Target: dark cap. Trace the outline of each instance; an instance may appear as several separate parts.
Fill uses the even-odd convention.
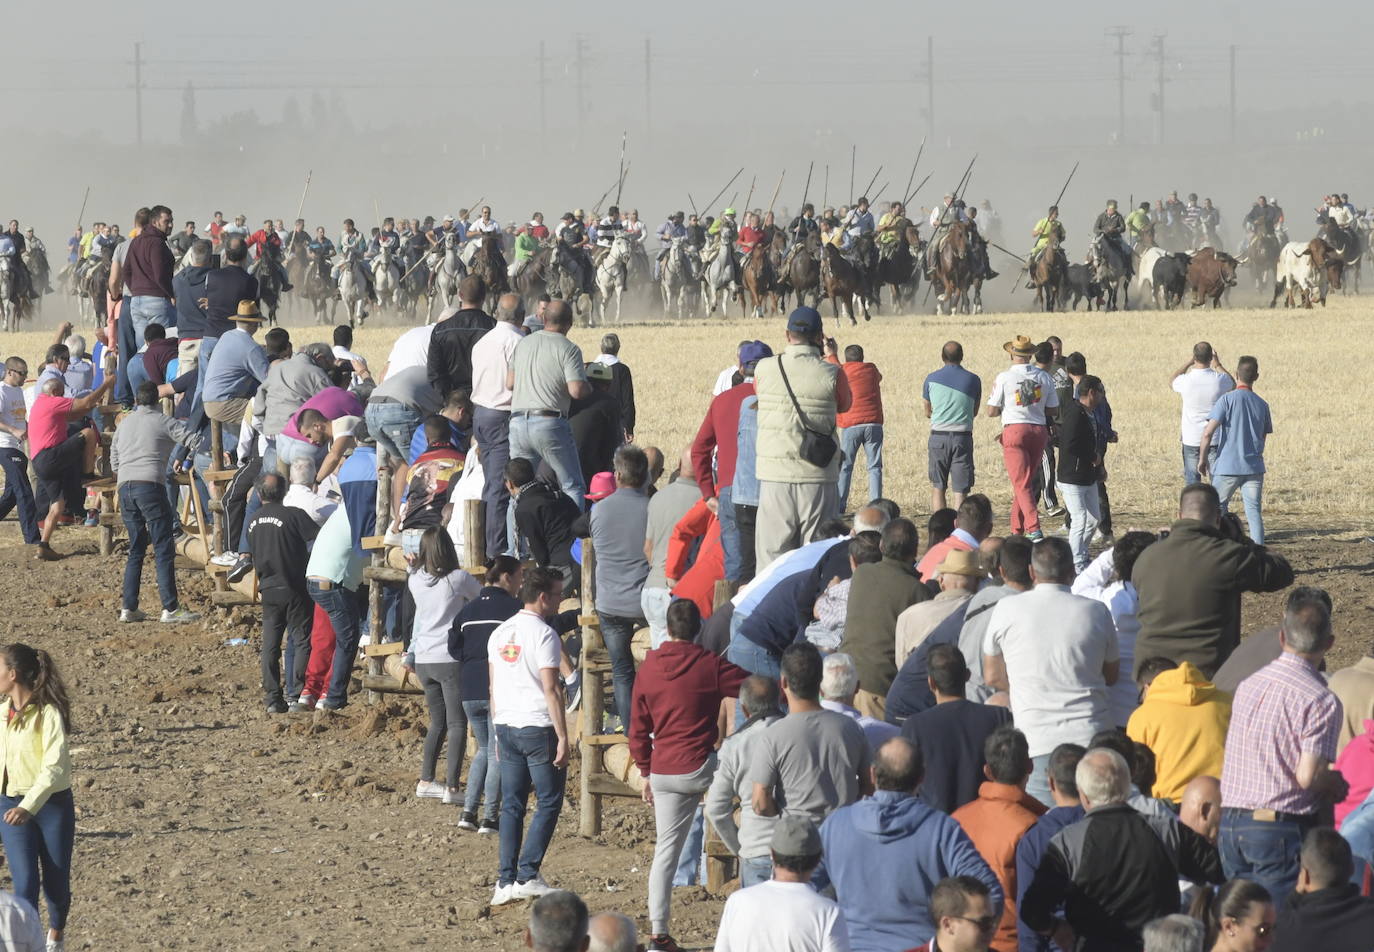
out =
[[[822,852],[822,845],[818,830],[812,822],[805,818],[791,815],[783,815],[774,825],[770,845],[771,850],[780,856],[797,857],[806,857],[819,856]]]
[[[767,343],[757,340],[742,345],[739,349],[738,356],[740,365],[746,365],[774,355]]]
[[[813,308],[805,306],[799,306],[790,314],[787,325],[788,332],[810,335],[816,335],[822,333],[822,320],[818,311]]]

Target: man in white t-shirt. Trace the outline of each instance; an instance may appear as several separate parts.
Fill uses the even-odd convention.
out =
[[[1104,603],[1070,593],[1074,572],[1073,551],[1064,538],[1050,537],[1034,546],[1030,574],[1035,584],[1032,590],[1004,598],[993,607],[983,643],[983,675],[992,690],[1009,691],[1015,726],[1025,734],[1035,768],[1025,791],[1049,807],[1054,807],[1048,784],[1047,766],[1053,749],[1064,742],[1087,746],[1097,731],[1113,728],[1108,688],[1118,680],[1120,664],[1118,643],[1112,615]]]
[[[774,869],[773,879],[735,892],[727,901],[722,916],[713,952],[848,952],[850,946],[846,921],[838,905],[817,893],[810,883],[811,875],[820,862],[822,851],[821,838],[814,824],[804,817],[785,815],[775,823],[770,846]]]
[[[378,383],[382,383],[389,376],[411,367],[427,368],[430,343],[436,324],[431,323],[414,327],[400,335],[394,343]],[[458,307],[453,306],[443,309],[438,318],[439,322],[457,314]]]
[[[1172,375],[1172,389],[1182,397],[1181,436],[1184,483],[1190,485],[1200,481],[1198,467],[1201,438],[1214,405],[1221,396],[1235,389],[1235,379],[1221,364],[1217,354],[1207,341],[1195,343],[1191,360]],[[1209,453],[1209,464],[1215,464],[1217,450],[1214,445]]]
[[[546,620],[557,613],[563,587],[562,575],[545,567],[526,570],[521,588],[522,610],[494,630],[488,644],[491,716],[500,753],[502,796],[498,882],[490,905],[497,906],[516,900],[537,898],[551,891],[539,871],[563,805],[568,749],[563,691],[559,681],[561,641]],[[537,807],[521,850],[526,801],[533,786]]]
[[[3,378],[0,382],[0,468],[3,468],[5,485],[3,494],[0,498],[0,518],[4,518],[16,507],[25,543],[36,546],[40,541],[36,503],[28,476],[29,460],[24,450],[27,433],[27,406],[23,386],[29,368],[22,357],[14,356],[5,360]]]
[[[1004,348],[1011,356],[1011,366],[998,375],[989,393],[987,408],[987,417],[1001,417],[1003,426],[998,438],[1002,445],[1004,462],[1013,490],[1010,520],[1012,532],[1026,535],[1035,542],[1043,538],[1033,487],[1036,473],[1049,436],[1047,411],[1058,409],[1058,398],[1053,380],[1049,373],[1029,362],[1035,351],[1035,344],[1024,335],[1004,343]]]

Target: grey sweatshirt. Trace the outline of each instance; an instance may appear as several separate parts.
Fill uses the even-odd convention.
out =
[[[185,444],[193,450],[201,443],[200,436],[183,423],[167,417],[158,410],[150,407],[139,406],[117,426],[111,445],[112,464],[119,484],[138,481],[162,484],[166,482],[168,460],[176,444]]]
[[[281,360],[271,365],[265,382],[258,391],[258,399],[263,401],[262,405],[264,417],[263,433],[270,438],[280,434],[293,415],[307,400],[330,385],[329,379],[321,368],[304,352],[294,354],[289,360]]]

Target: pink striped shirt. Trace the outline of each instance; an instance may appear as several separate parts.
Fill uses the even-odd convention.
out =
[[[1335,760],[1343,707],[1312,664],[1290,652],[1284,654],[1241,683],[1234,696],[1221,781],[1222,802],[1227,808],[1264,809],[1296,814],[1311,814],[1320,807],[1317,798],[1299,785],[1296,773],[1303,753],[1313,753],[1330,763]]]

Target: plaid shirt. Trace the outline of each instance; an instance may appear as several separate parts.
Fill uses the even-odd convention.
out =
[[[1342,716],[1342,706],[1312,664],[1288,651],[1241,683],[1234,696],[1221,781],[1222,802],[1227,808],[1264,809],[1297,814],[1311,814],[1320,807],[1316,797],[1299,785],[1296,772],[1303,753],[1311,753],[1333,763]]]
[[[814,610],[816,620],[829,627],[843,629],[847,610],[849,594],[852,579],[845,579],[829,587],[817,599]]]

